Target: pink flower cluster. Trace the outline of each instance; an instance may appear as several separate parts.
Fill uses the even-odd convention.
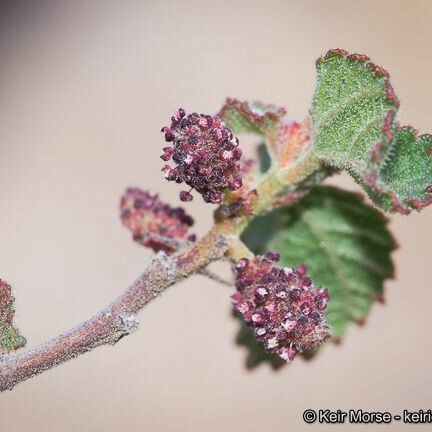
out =
[[[159,200],[158,194],[153,193],[136,188],[129,188],[121,199],[120,209],[122,222],[132,233],[134,240],[143,244],[144,246],[152,248],[156,252],[162,250],[168,253],[174,252],[174,248],[169,246],[164,240],[184,240],[195,241],[195,235],[190,235],[188,230],[194,223],[192,217],[187,214],[183,208],[173,208]]]
[[[224,190],[234,191],[242,187],[241,170],[239,162],[242,153],[238,145],[238,140],[229,128],[225,126],[219,117],[194,113],[186,115],[184,109],[179,108],[171,119],[171,126],[162,128],[166,141],[172,143],[172,147],[164,147],[161,157],[165,162],[171,160],[176,164],[174,168],[166,164],[162,170],[167,180],[186,184],[197,191],[202,195],[205,202],[218,204],[222,202]],[[193,198],[190,191],[182,191],[179,198],[183,201],[191,201]]]
[[[292,361],[297,353],[316,349],[331,336],[323,313],[327,305],[329,297],[328,290],[321,288],[313,289],[313,284],[311,278],[307,276],[307,270],[305,266],[300,266],[295,269],[278,267],[275,265],[280,258],[278,253],[269,253],[262,257],[255,257],[252,261],[244,258],[237,263],[236,270],[237,274],[236,281],[237,292],[232,296],[232,301],[236,310],[254,331],[255,337],[263,343],[266,350],[271,353],[275,353],[288,362]]]

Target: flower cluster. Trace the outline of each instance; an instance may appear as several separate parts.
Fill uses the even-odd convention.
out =
[[[22,336],[14,325],[14,319],[15,311],[13,305],[15,300],[12,291],[11,286],[4,280],[0,279],[0,356],[1,356],[10,351],[14,350],[23,346],[27,340]]]
[[[314,350],[330,337],[329,329],[323,314],[329,298],[328,291],[322,288],[313,289],[312,280],[307,275],[307,269],[303,265],[296,268],[280,268],[275,265],[279,259],[279,254],[269,253],[262,257],[255,257],[252,261],[244,258],[237,263],[236,292],[232,297],[232,301],[237,312],[239,312],[254,332],[256,338],[261,341],[268,352],[275,353],[288,362],[292,361],[298,352]]]
[[[6,324],[11,324],[13,319],[14,313],[13,309],[11,309],[12,305],[14,301],[14,298],[12,294],[11,286],[4,280],[0,279],[0,326],[4,326]]]
[[[191,216],[188,215],[183,208],[173,208],[159,200],[158,194],[145,191],[138,188],[129,188],[123,196],[120,203],[121,217],[123,223],[132,233],[134,240],[143,244],[144,246],[152,248],[156,252],[162,250],[168,253],[172,252],[176,249],[172,245],[172,241],[183,240],[195,241],[195,236],[189,234],[188,229],[194,222]]]
[[[205,202],[218,204],[222,202],[222,193],[226,190],[234,191],[242,187],[241,170],[239,162],[242,153],[238,145],[238,140],[229,128],[225,126],[219,117],[194,113],[187,115],[181,107],[171,119],[171,126],[162,128],[166,141],[172,143],[172,147],[164,147],[161,157],[165,162],[171,160],[176,164],[174,168],[166,164],[162,170],[167,180],[186,184],[197,191],[202,195]],[[191,191],[182,191],[179,198],[183,201],[192,201]]]

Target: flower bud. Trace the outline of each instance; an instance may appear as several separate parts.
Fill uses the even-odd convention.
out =
[[[122,223],[132,232],[133,239],[147,247],[151,248],[156,252],[162,250],[168,253],[172,253],[175,249],[163,240],[192,240],[195,236],[191,236],[188,230],[193,224],[193,218],[187,214],[183,208],[173,208],[166,204],[160,201],[158,195],[150,192],[141,190],[137,188],[129,188],[122,197],[120,206]]]

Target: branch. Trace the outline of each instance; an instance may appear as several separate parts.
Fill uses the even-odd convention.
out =
[[[163,245],[168,249],[172,251],[180,252],[194,244],[192,241],[184,240],[180,240],[152,233],[151,238],[156,241],[159,245]],[[205,268],[198,269],[198,273],[209,278],[210,279],[227,286],[232,287],[234,283],[224,279],[211,271],[209,268],[205,267]],[[147,247],[145,243],[146,237],[144,236],[136,240],[136,242],[146,247]]]
[[[170,256],[160,252],[152,258],[143,274],[114,302],[89,320],[47,342],[20,354],[7,356],[0,360],[0,391],[10,390],[17,384],[104,344],[113,344],[136,329],[138,324],[135,315],[149,302],[166,289],[194,273],[206,272],[205,268],[210,262],[220,259],[226,254],[233,260],[252,255],[238,237],[252,217],[247,216],[228,218],[215,224],[208,234],[199,241]],[[270,171],[257,186],[259,198],[255,210],[255,215],[266,211],[271,207],[273,198],[289,185],[294,186],[307,178],[317,167],[317,163],[312,157],[306,157],[289,169],[285,170],[284,179],[279,178],[277,170]]]
[[[17,384],[104,344],[114,344],[124,336],[129,334],[136,329],[138,323],[135,316],[144,306],[156,297],[164,290],[203,268],[213,261],[222,258],[228,248],[228,238],[224,235],[220,226],[216,225],[202,240],[185,250],[169,257],[165,253],[160,252],[152,258],[146,269],[124,293],[110,305],[89,320],[47,342],[20,354],[8,356],[0,362],[0,391],[10,390]]]

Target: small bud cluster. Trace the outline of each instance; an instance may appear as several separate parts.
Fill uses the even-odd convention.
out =
[[[195,241],[195,236],[189,235],[188,228],[193,225],[193,218],[187,214],[183,208],[173,208],[166,204],[160,201],[157,194],[145,191],[138,188],[129,188],[121,199],[120,209],[122,222],[132,233],[134,240],[143,244],[144,246],[152,248],[156,252],[162,250],[168,253],[173,252],[174,248],[167,244],[166,240],[186,240]]]
[[[244,258],[237,263],[236,292],[232,297],[232,301],[237,312],[239,312],[254,332],[256,338],[261,341],[268,352],[275,353],[288,362],[292,361],[299,352],[313,350],[317,348],[330,337],[329,328],[325,320],[323,312],[327,305],[329,297],[327,290],[322,288],[313,289],[312,280],[307,275],[307,270],[305,266],[300,266],[295,269],[287,268],[280,268],[275,265],[279,259],[279,254],[269,253],[262,257],[255,257],[252,261]]]
[[[21,335],[14,325],[14,317],[15,313],[14,306],[14,298],[11,287],[6,281],[0,279],[0,357],[6,353],[21,347],[25,344],[26,340]]]
[[[0,279],[0,326],[2,327],[7,324],[11,324],[14,316],[14,312],[12,308],[13,302],[14,302],[14,298],[12,294],[11,286],[4,280]]]
[[[161,157],[165,161],[172,159],[176,166],[165,165],[162,170],[167,180],[179,183],[185,183],[193,189],[197,190],[202,195],[205,202],[218,204],[222,202],[224,190],[234,191],[242,187],[241,170],[239,162],[242,153],[238,145],[238,140],[229,128],[224,125],[219,117],[194,113],[187,115],[181,107],[171,119],[171,126],[162,128],[166,141],[172,143],[172,147],[164,147]],[[189,191],[182,191],[179,198],[183,201],[189,201],[193,199]]]

